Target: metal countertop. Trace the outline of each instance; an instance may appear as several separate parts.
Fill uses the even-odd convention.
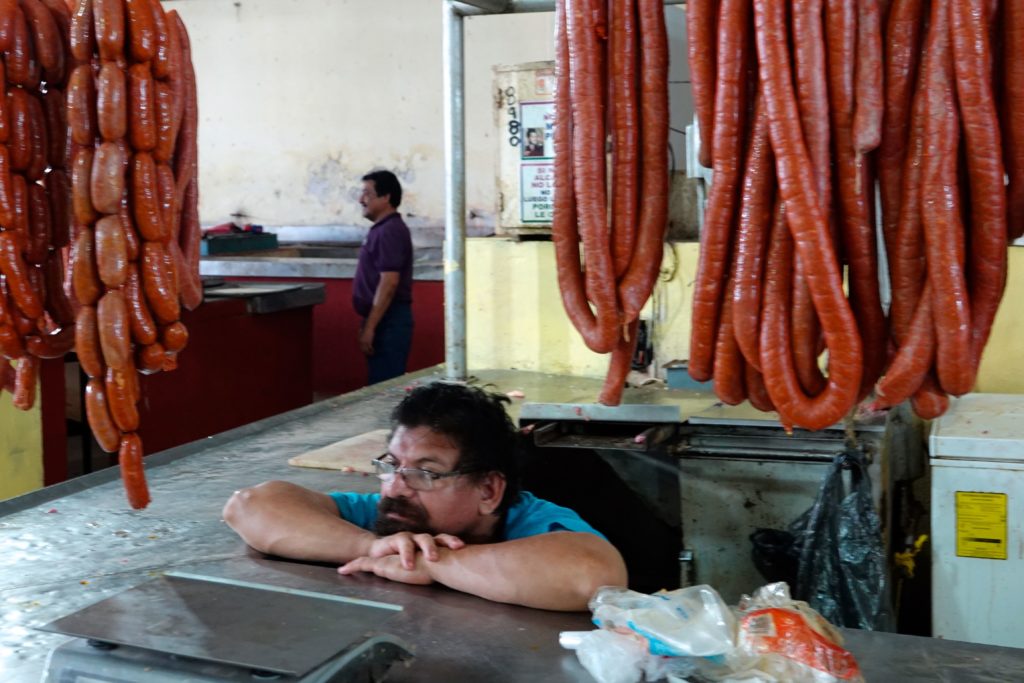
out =
[[[269,560],[247,548],[220,518],[221,507],[234,489],[281,477],[316,490],[376,491],[377,481],[369,476],[287,466],[290,456],[387,425],[387,415],[410,383],[441,375],[429,370],[320,403],[146,458],[153,503],[143,512],[128,509],[115,467],[0,504],[0,681],[39,681],[47,652],[66,638],[32,629],[173,569],[401,604],[406,608],[386,628],[415,646],[417,658],[407,670],[396,667],[388,681],[432,681],[458,678],[465,681],[591,681],[572,653],[558,647],[557,632],[590,628],[587,613],[565,614],[496,604],[440,587],[406,586],[370,576],[340,577],[329,567]],[[868,681],[1024,681],[1024,651],[886,634],[846,631],[848,648],[856,655]],[[527,401],[563,401],[566,396],[596,395],[601,381],[513,371],[478,372],[480,382],[502,391],[523,390]],[[664,389],[642,389],[628,392],[626,400],[662,400]]]

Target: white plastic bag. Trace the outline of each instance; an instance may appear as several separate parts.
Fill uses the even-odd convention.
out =
[[[705,584],[649,595],[622,588],[606,587],[599,590],[590,602],[594,623],[604,629],[628,629],[647,638],[650,654],[667,656],[716,657],[727,654],[735,648],[736,621],[732,613],[715,590]]]

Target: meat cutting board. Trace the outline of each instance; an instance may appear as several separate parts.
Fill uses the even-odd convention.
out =
[[[342,440],[317,449],[294,456],[288,460],[288,464],[295,466],[356,472],[373,473],[372,460],[387,450],[389,430],[379,429]]]

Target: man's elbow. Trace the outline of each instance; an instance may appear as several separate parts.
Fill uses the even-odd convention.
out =
[[[260,514],[263,502],[276,486],[283,482],[267,482],[258,486],[245,488],[234,492],[225,505],[222,512],[223,520],[249,545],[256,550],[265,553],[270,553],[269,542],[260,531],[263,525],[260,524]]]
[[[617,586],[626,587],[628,583],[628,573],[623,559],[620,553],[609,544],[606,548],[590,554],[584,562],[580,563],[577,581],[577,594],[581,609],[586,609],[590,600],[601,586]]]

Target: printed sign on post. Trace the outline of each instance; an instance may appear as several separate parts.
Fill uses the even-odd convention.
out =
[[[554,169],[552,163],[523,163],[521,167],[521,215],[523,223],[537,223],[550,224],[553,219],[553,211]]]
[[[521,121],[522,137],[521,158],[525,160],[544,159],[550,159],[554,158],[553,139],[553,130],[555,118],[554,103],[546,100],[546,102],[521,102]]]

